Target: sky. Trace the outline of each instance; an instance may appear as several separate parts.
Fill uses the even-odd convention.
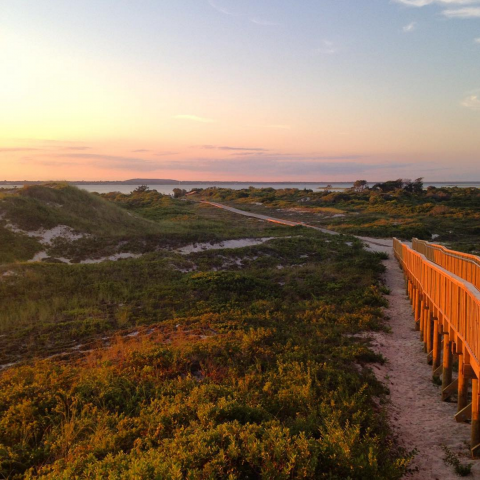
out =
[[[0,180],[121,180],[133,178],[164,178],[184,180],[319,181],[380,180],[423,177],[428,180],[480,181],[480,0],[0,0]]]

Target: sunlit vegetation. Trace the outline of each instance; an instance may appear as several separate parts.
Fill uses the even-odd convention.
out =
[[[260,212],[268,211],[272,215],[288,218],[296,217],[313,224],[326,227],[344,233],[376,237],[389,237],[396,236],[402,239],[410,239],[415,236],[422,239],[431,240],[433,234],[438,242],[449,242],[454,248],[470,251],[479,251],[480,189],[450,187],[422,189],[420,178],[416,181],[407,183],[399,180],[382,183],[369,188],[363,184],[342,192],[330,191],[326,188],[318,191],[292,189],[276,190],[272,188],[237,190],[210,188],[200,192],[193,197],[234,204],[242,208]]]
[[[0,373],[0,478],[27,478],[194,479],[255,478],[396,479],[407,470],[411,456],[397,446],[384,416],[385,387],[374,378],[369,365],[384,360],[370,349],[362,333],[384,328],[385,289],[381,283],[381,255],[365,251],[359,241],[351,237],[333,237],[301,228],[274,226],[183,200],[177,200],[146,190],[127,195],[109,194],[96,205],[108,205],[148,229],[170,228],[163,238],[174,238],[177,244],[188,244],[193,235],[213,240],[256,236],[276,237],[260,245],[235,249],[207,250],[183,256],[171,248],[158,248],[137,259],[88,265],[65,265],[49,261],[33,264],[18,263],[0,266],[0,364],[9,366]],[[59,222],[79,231],[81,225],[63,217]],[[35,227],[52,227],[54,223],[35,223]]]

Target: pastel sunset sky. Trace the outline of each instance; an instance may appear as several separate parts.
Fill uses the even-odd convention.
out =
[[[121,180],[131,178],[173,178],[183,180],[344,181],[365,178],[371,181],[424,176],[427,180],[480,180],[480,0],[0,0],[0,180]]]

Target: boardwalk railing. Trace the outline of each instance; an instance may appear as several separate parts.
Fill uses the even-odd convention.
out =
[[[434,264],[423,254],[394,239],[394,252],[403,270],[406,281],[407,292],[411,300],[416,322],[416,329],[420,331],[420,337],[424,344],[428,360],[433,366],[433,377],[442,377],[442,398],[446,401],[457,393],[458,412],[455,417],[458,422],[471,420],[471,447],[474,458],[480,456],[480,392],[479,388],[480,366],[480,292],[467,282],[439,265]],[[453,365],[454,355],[458,360],[458,376],[453,380]],[[432,252],[429,248],[426,252],[431,256]],[[417,247],[424,248],[417,243]]]
[[[422,254],[429,260],[439,265],[463,279],[473,284],[480,291],[480,258],[470,254],[450,250],[443,246],[431,243],[413,238],[412,243],[413,249]]]

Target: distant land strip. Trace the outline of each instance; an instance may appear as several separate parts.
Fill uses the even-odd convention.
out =
[[[339,185],[352,184],[353,186],[354,181],[343,181],[339,182],[319,181],[316,182],[308,181],[213,181],[185,180],[183,181],[171,179],[143,179],[139,178],[117,181],[95,180],[89,181],[81,180],[77,181],[55,180],[6,180],[0,181],[0,185],[12,185],[16,184],[31,185],[38,185],[53,182],[57,183],[60,182],[75,185],[155,185],[196,185],[200,184],[209,185],[215,185],[219,184],[226,185],[310,185]],[[447,182],[443,181],[433,182],[424,181],[424,183],[433,183],[436,185],[463,185],[480,183],[480,181],[467,181]],[[367,185],[373,185],[380,182],[371,181]]]

